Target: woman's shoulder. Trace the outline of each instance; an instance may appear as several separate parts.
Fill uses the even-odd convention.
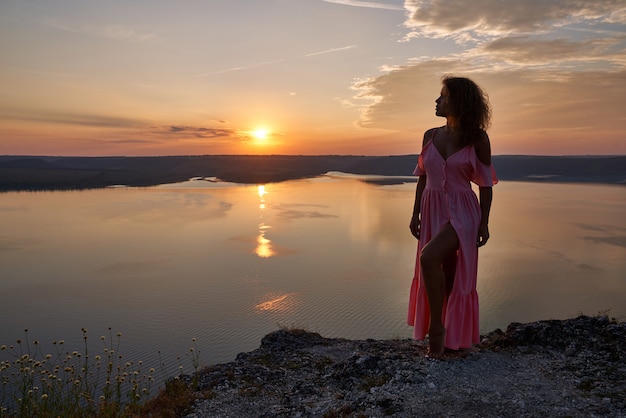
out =
[[[430,143],[435,136],[437,131],[442,127],[435,127],[425,131],[423,137],[423,141],[422,145],[423,147]]]

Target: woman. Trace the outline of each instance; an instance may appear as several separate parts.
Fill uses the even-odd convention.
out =
[[[414,327],[414,338],[422,341],[428,333],[429,341],[428,358],[443,359],[444,347],[451,349],[468,348],[480,341],[478,296],[476,291],[478,250],[489,238],[488,222],[492,199],[492,187],[497,181],[491,162],[490,142],[486,132],[491,114],[487,97],[474,82],[466,78],[445,77],[440,97],[436,101],[436,116],[446,117],[446,126],[425,131],[422,148],[414,174],[419,176],[410,228],[411,232],[419,241],[415,272],[410,293],[408,324]],[[479,185],[479,200],[472,189],[470,181]]]

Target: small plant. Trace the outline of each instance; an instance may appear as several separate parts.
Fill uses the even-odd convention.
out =
[[[136,408],[150,395],[153,382],[154,369],[144,370],[143,362],[125,361],[119,350],[122,333],[118,333],[114,336],[110,327],[108,337],[100,337],[102,344],[102,354],[92,355],[89,349],[87,330],[82,328],[84,346],[82,352],[66,350],[64,340],[52,341],[53,350],[45,355],[38,340],[30,341],[27,329],[24,338],[16,341],[16,345],[0,346],[4,358],[10,358],[0,362],[0,418],[46,416],[85,417],[118,417],[125,416],[125,411]]]
[[[193,373],[192,377],[193,387],[195,391],[198,387],[198,379],[200,363],[200,359],[199,355],[200,351],[198,350],[195,337],[192,340],[192,346],[189,350],[187,354],[193,368]]]

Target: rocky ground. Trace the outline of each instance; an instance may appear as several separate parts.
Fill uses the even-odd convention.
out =
[[[484,336],[481,344],[472,350],[449,354],[445,361],[432,361],[425,358],[426,344],[410,340],[368,340],[356,341],[324,338],[317,334],[298,330],[282,330],[266,335],[259,349],[238,355],[234,362],[208,367],[198,377],[197,401],[187,418],[216,417],[561,417],[626,417],[626,324],[604,317],[581,317],[563,321],[552,320],[525,324],[512,323],[505,332],[498,330]]]

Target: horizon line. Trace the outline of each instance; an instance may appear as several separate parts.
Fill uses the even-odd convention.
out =
[[[0,154],[0,158],[163,158],[186,157],[208,157],[227,156],[266,157],[330,157],[391,157],[418,156],[420,153],[396,154],[336,154],[332,153],[324,154],[278,154],[180,154],[158,155],[71,155],[27,154]],[[580,157],[597,158],[626,157],[626,154],[492,154],[492,157]]]

